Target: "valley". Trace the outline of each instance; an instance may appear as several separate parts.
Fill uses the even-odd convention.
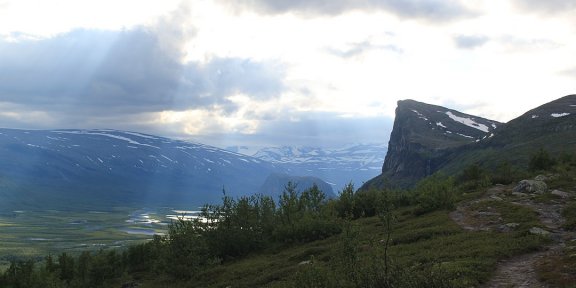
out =
[[[110,209],[94,211],[66,210],[19,210],[0,213],[0,227],[2,231],[0,235],[0,259],[6,259],[10,257],[41,257],[50,253],[55,254],[63,252],[74,253],[87,250],[91,250],[125,248],[130,245],[151,239],[154,234],[165,235],[167,231],[167,226],[173,221],[177,221],[180,216],[191,220],[199,211],[185,211],[167,207],[149,208],[119,207],[111,207]]]

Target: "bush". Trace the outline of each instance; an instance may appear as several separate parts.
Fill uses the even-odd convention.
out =
[[[416,214],[422,214],[440,209],[453,209],[454,207],[456,196],[456,192],[453,178],[444,176],[439,174],[435,174],[422,180],[418,183],[415,189],[416,190],[417,200],[419,208]]]
[[[529,170],[532,171],[543,171],[548,170],[554,166],[556,162],[556,160],[549,155],[547,151],[542,148],[541,147],[538,151],[533,154],[532,155],[529,161]]]

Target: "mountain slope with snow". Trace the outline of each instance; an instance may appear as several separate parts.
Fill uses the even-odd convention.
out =
[[[381,164],[386,153],[386,145],[382,144],[359,144],[333,149],[314,147],[292,147],[288,146],[278,147],[270,147],[259,150],[253,157],[272,163],[292,175],[301,176],[311,176],[320,178],[333,185],[335,191],[341,190],[346,184],[351,182],[358,187],[364,182],[379,174],[381,169]]]
[[[52,203],[66,201],[81,205],[131,203],[153,203],[157,205],[201,205],[208,202],[217,202],[221,197],[223,188],[232,196],[253,194],[257,192],[268,175],[278,170],[275,166],[262,160],[201,144],[193,143],[138,133],[110,130],[59,130],[43,131],[0,129],[0,182],[5,188],[0,191],[0,198],[11,203],[46,201]]]

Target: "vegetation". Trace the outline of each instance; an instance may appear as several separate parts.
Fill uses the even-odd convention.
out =
[[[326,199],[326,195],[315,186],[298,194],[295,183],[288,183],[279,199],[259,195],[234,199],[224,194],[221,205],[206,205],[197,219],[189,220],[180,219],[171,223],[166,236],[155,235],[152,240],[117,250],[111,249],[49,255],[38,261],[34,259],[12,259],[0,276],[0,287],[119,287],[138,283],[139,287],[430,287],[471,287],[481,285],[489,280],[498,262],[504,258],[540,249],[547,241],[545,237],[528,233],[530,228],[539,225],[537,214],[528,208],[502,201],[480,201],[470,206],[479,211],[489,208],[498,212],[504,223],[518,223],[517,228],[505,233],[494,231],[465,231],[448,216],[460,200],[483,194],[496,173],[479,166],[470,166],[454,177],[437,174],[423,180],[411,191],[387,189],[356,192],[352,184],[345,186],[337,199]],[[570,270],[575,267],[573,253],[540,265],[541,278],[563,279],[555,277],[563,272],[552,268],[559,262]],[[574,159],[558,161],[546,171],[559,175],[556,186],[575,178]],[[563,212],[567,229],[575,229],[576,207],[572,202]],[[513,180],[513,169],[504,162],[495,170],[508,171],[497,175]]]

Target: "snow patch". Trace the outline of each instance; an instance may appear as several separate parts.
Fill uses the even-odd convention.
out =
[[[146,146],[158,149],[160,149],[159,147],[147,144],[140,143],[129,138],[117,135],[107,134],[109,133],[95,132],[82,130],[80,131],[72,131],[62,130],[57,132],[61,133],[76,134],[85,135],[83,134],[94,135],[103,136],[112,138],[129,142],[131,144],[143,146]],[[102,131],[108,131],[106,130],[99,130]]]
[[[445,113],[451,118],[451,119],[455,121],[463,124],[470,127],[484,132],[487,133],[489,132],[489,128],[486,125],[478,123],[473,120],[469,118],[461,117],[455,115],[451,112],[449,111]]]
[[[466,135],[460,133],[456,133],[459,135],[467,138],[472,138],[473,140],[474,137]]]
[[[539,115],[532,115],[531,118],[534,119],[539,118]]]
[[[173,162],[177,162],[168,157],[162,154],[160,156],[170,161],[171,162],[175,163]]]
[[[410,110],[412,111],[418,115],[420,119],[422,119],[426,121],[428,121],[428,118],[427,118],[422,114],[416,110]]]
[[[555,118],[563,117],[566,116],[570,115],[570,113],[552,113],[551,116]]]
[[[446,126],[441,123],[443,122],[437,122],[436,125],[440,127],[447,128]]]

